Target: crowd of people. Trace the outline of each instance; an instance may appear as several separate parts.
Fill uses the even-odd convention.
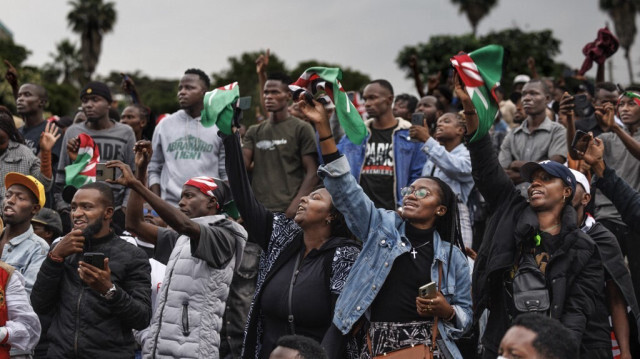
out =
[[[79,95],[81,106],[76,115],[46,118],[47,92],[40,83],[18,84],[15,68],[4,77],[14,90],[16,114],[0,105],[0,253],[0,358],[382,358],[640,358],[640,224],[640,87],[621,88],[600,78],[540,78],[535,71],[515,77],[511,91],[495,88],[499,110],[488,134],[477,137],[480,119],[469,92],[455,71],[449,78],[430,78],[428,89],[417,88],[422,97],[395,93],[390,81],[378,79],[350,94],[367,131],[360,144],[344,133],[338,112],[331,104],[292,92],[288,75],[268,72],[268,52],[255,61],[261,97],[257,124],[224,133],[200,120],[211,79],[200,69],[186,69],[176,89],[180,111],[160,116],[143,104],[133,79],[124,75],[121,89],[133,102],[118,105],[108,85],[95,81],[85,84]]]

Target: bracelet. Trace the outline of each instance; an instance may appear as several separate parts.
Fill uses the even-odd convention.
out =
[[[49,258],[53,261],[57,263],[61,263],[64,262],[64,258],[53,254],[52,252],[49,252],[48,255]]]
[[[332,134],[330,135],[319,139],[319,142],[322,142],[331,138],[333,138],[333,135]]]
[[[452,306],[452,313],[450,317],[445,319],[445,321],[449,322],[453,320],[456,314],[456,312],[454,308]]]

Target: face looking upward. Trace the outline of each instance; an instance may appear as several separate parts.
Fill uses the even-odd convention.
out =
[[[442,191],[438,183],[431,179],[425,178],[418,178],[407,190],[403,189],[403,199],[402,216],[413,224],[425,226],[426,229],[433,225],[437,217],[442,216],[447,212],[447,207],[442,204],[441,193]]]
[[[463,137],[465,132],[465,128],[461,124],[457,117],[455,113],[447,113],[439,118],[437,122],[436,129],[434,136],[438,141],[444,141]]]
[[[528,189],[529,204],[537,211],[549,210],[558,205],[563,205],[565,199],[571,196],[571,188],[565,186],[564,182],[560,178],[554,177],[542,169],[538,169],[531,175],[531,184]]]
[[[623,96],[620,100],[617,107],[620,118],[626,126],[637,126],[640,122],[640,106],[636,103],[634,99],[626,96]]]
[[[294,218],[295,222],[302,227],[314,224],[320,224],[328,220],[331,221],[331,197],[329,193],[326,189],[322,188],[312,192],[307,196],[302,197]]]

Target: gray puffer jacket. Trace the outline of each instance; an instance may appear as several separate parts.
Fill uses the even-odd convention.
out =
[[[201,228],[201,234],[198,241],[169,230],[159,232],[159,244],[161,240],[176,241],[167,264],[166,272],[158,299],[158,305],[151,324],[149,336],[144,347],[144,358],[215,358],[219,357],[220,331],[227,297],[235,266],[240,263],[247,235],[243,227],[221,215],[194,218]]]

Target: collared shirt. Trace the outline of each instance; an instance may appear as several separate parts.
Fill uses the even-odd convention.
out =
[[[528,124],[531,118],[526,118],[520,126],[516,128],[506,136],[502,144],[499,155],[499,159],[500,165],[504,168],[508,168],[512,161],[537,161],[547,160],[556,155],[558,155],[566,158],[567,153],[566,134],[566,130],[561,124],[554,122],[547,118],[532,132],[529,131]]]
[[[42,263],[45,259],[49,250],[49,246],[46,241],[34,233],[31,225],[27,231],[9,240],[4,246],[1,259],[4,262],[12,266],[25,277],[25,288],[28,295],[30,295],[38,273]]]
[[[472,169],[470,155],[465,145],[461,143],[450,152],[431,136],[425,143],[421,150],[427,155],[427,160],[423,168],[422,176],[431,176],[438,177],[450,186],[454,193],[459,196],[460,200],[466,205],[468,197],[474,185],[473,177],[471,173]]]
[[[40,171],[40,159],[34,155],[31,149],[25,145],[13,141],[9,141],[9,145],[7,149],[0,157],[0,204],[4,199],[5,192],[4,179],[7,173],[12,172],[17,172],[26,175],[32,175],[41,182],[46,190],[50,189],[52,185],[52,178],[46,178]]]
[[[31,353],[31,351],[36,345],[40,337],[41,325],[39,320],[30,303],[29,296],[24,287],[25,282],[23,276],[18,272],[14,272],[10,277],[5,290],[7,308],[8,312],[8,320],[5,325],[8,336],[8,343],[12,348],[12,359],[15,353],[23,354],[23,352]]]

